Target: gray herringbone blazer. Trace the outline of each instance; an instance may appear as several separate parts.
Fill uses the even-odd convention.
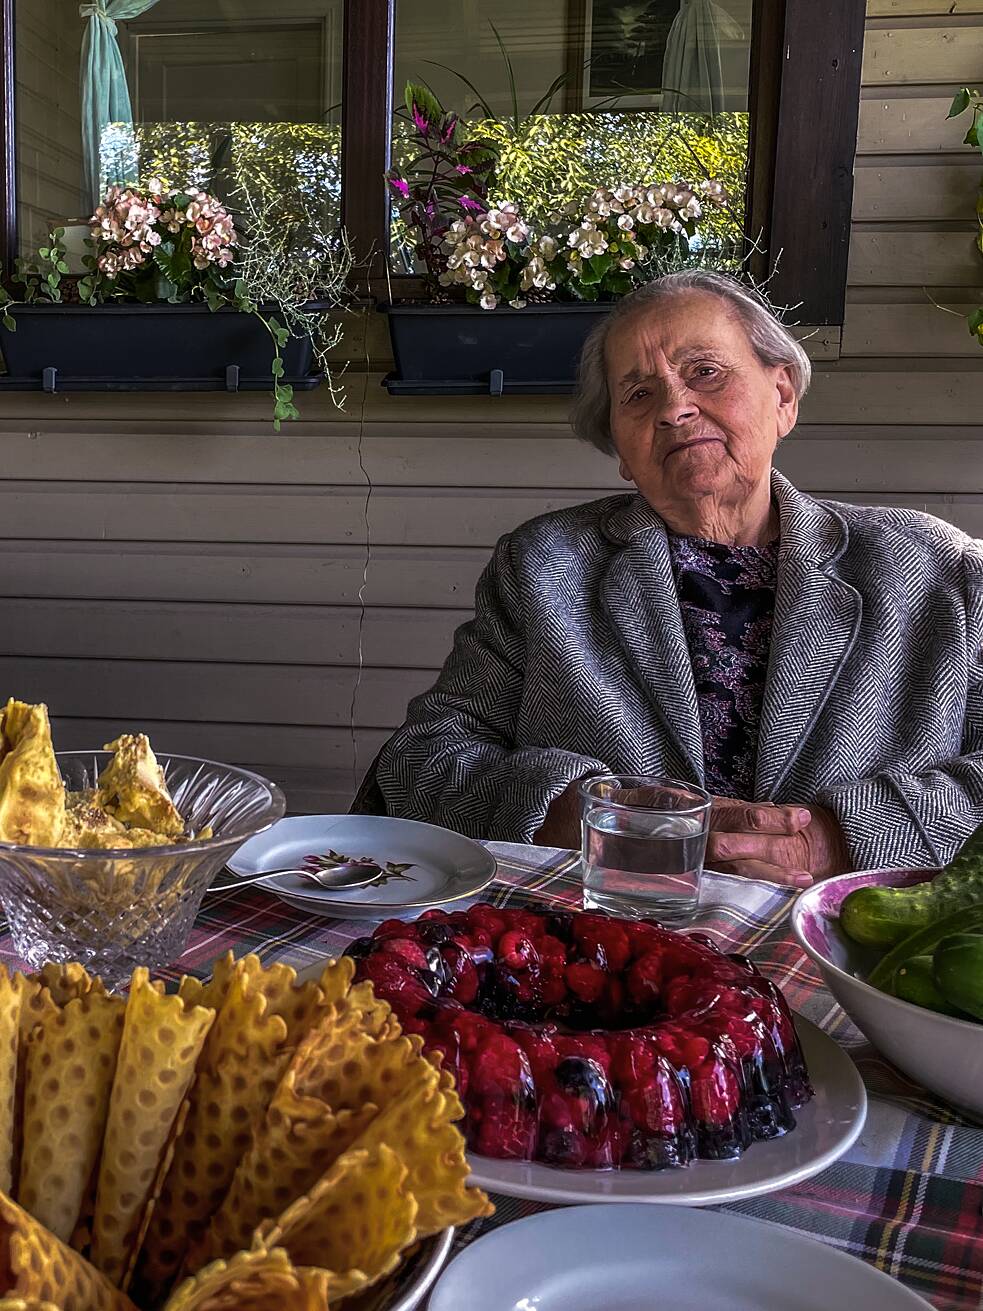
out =
[[[475,619],[458,629],[451,654],[432,689],[411,701],[405,723],[385,745],[377,775],[390,814],[434,822],[474,836],[529,842],[554,798],[575,778],[598,769],[703,780],[702,735],[692,669],[679,609],[664,524],[640,495],[612,497],[534,519],[501,540],[477,587]],[[899,508],[872,508],[814,500],[774,473],[773,490],[780,516],[778,575],[771,655],[760,726],[754,799],[823,804],[838,814],[857,867],[937,864],[947,859],[983,818],[983,545],[934,517]]]

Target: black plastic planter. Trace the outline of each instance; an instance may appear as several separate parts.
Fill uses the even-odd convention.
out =
[[[553,303],[515,309],[504,307],[488,310],[468,305],[380,305],[388,317],[396,369],[383,380],[390,394],[564,394],[573,391],[581,349],[590,330],[611,310],[611,304]]]
[[[273,338],[257,317],[232,310],[211,311],[204,305],[35,305],[14,307],[11,311],[17,326],[13,333],[0,326],[0,344],[8,373],[0,378],[0,387],[18,390],[270,390],[272,383]],[[313,388],[322,377],[311,373],[312,348],[309,340],[290,338],[282,353],[286,380],[296,388]]]

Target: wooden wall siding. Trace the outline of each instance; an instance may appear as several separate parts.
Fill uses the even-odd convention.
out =
[[[252,764],[282,782],[295,809],[346,808],[358,775],[401,717],[407,698],[429,684],[472,600],[474,583],[497,536],[533,514],[622,489],[615,464],[570,437],[561,398],[390,398],[379,383],[388,362],[384,319],[376,314],[347,324],[348,404],[341,414],[321,395],[302,397],[303,421],[272,435],[265,396],[0,394],[0,690],[48,700],[64,747],[97,746],[123,728],[143,724],[162,748]],[[869,0],[847,316],[842,333],[803,330],[816,372],[797,430],[779,451],[779,465],[804,489],[858,503],[875,502],[920,507],[983,537],[983,353],[964,328],[963,313],[983,295],[983,262],[974,247],[974,204],[983,161],[960,142],[966,125],[944,119],[957,84],[983,84],[983,0]],[[374,488],[367,510],[373,548],[365,568],[365,490],[358,445]],[[360,636],[365,666],[349,726],[359,642],[360,590],[366,607]]]

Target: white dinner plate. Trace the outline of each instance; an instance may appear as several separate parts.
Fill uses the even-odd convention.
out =
[[[630,1170],[568,1170],[533,1162],[502,1160],[470,1154],[471,1183],[504,1195],[558,1203],[657,1203],[699,1206],[734,1201],[780,1190],[810,1178],[836,1161],[857,1139],[865,1121],[867,1106],[865,1086],[852,1060],[836,1042],[808,1020],[796,1014],[795,1022],[814,1092],[813,1098],[796,1112],[796,1128],[780,1138],[754,1142],[738,1160],[693,1162],[689,1167],[654,1171]]]
[[[930,1311],[930,1304],[886,1274],[852,1256],[787,1229],[733,1215],[675,1207],[653,1208],[639,1205],[614,1211],[602,1206],[575,1207],[542,1213],[496,1228],[464,1249],[446,1268],[431,1296],[427,1311],[628,1311],[826,1311],[832,1308],[869,1311]]]
[[[478,843],[455,832],[431,825],[390,817],[355,815],[311,815],[283,818],[266,831],[244,844],[228,862],[228,869],[239,878],[252,877],[266,870],[300,867],[331,851],[353,858],[366,857],[381,865],[407,866],[392,877],[358,888],[331,892],[293,874],[260,881],[260,885],[297,908],[341,918],[379,919],[419,914],[422,910],[477,895],[495,878],[496,859]]]

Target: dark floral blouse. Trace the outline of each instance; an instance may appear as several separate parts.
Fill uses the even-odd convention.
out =
[[[706,789],[712,793],[753,800],[758,731],[768,663],[777,572],[777,540],[764,547],[729,546],[696,538],[669,534],[669,543],[686,636],[692,661],[703,734]]]

